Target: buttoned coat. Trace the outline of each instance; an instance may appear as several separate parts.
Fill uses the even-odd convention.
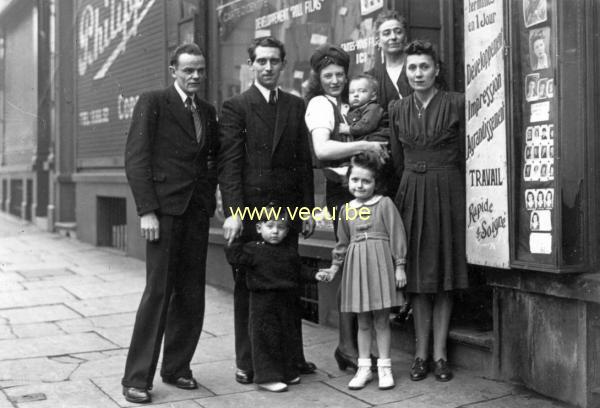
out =
[[[136,204],[136,208],[139,215],[154,211],[168,215],[181,215],[186,209],[196,189],[206,210],[210,216],[215,210],[216,167],[210,157],[215,157],[218,151],[218,133],[215,108],[197,97],[197,108],[202,124],[202,144],[197,143],[193,120],[173,85],[165,89],[141,94],[135,107],[126,145],[125,166],[127,176]]]
[[[271,123],[265,110],[266,102],[263,96],[256,87],[252,86],[247,91],[230,99],[223,104],[219,126],[220,139],[219,166],[219,183],[225,214],[231,215],[230,208],[241,208],[245,206],[263,206],[274,200],[283,206],[306,206],[312,208],[314,204],[313,176],[308,134],[304,121],[305,104],[301,98],[279,90],[275,123]]]
[[[164,348],[160,374],[165,382],[172,382],[181,377],[192,378],[190,363],[197,346],[203,325],[205,301],[205,276],[210,216],[215,208],[216,171],[210,160],[219,151],[215,108],[200,99],[195,106],[201,119],[202,137],[198,143],[192,114],[186,107],[174,86],[141,94],[134,110],[126,145],[125,169],[139,216],[154,212],[158,221],[159,239],[146,242],[146,285],[137,313],[122,382],[123,387],[151,389],[162,343]]]

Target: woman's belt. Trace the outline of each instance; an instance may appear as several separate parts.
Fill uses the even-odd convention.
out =
[[[404,168],[412,171],[416,173],[425,173],[428,171],[444,170],[453,169],[458,169],[458,165],[454,163],[428,162],[430,161],[418,161],[416,162],[409,162],[405,163]]]
[[[354,236],[352,238],[350,242],[353,243],[362,241],[373,240],[382,240],[389,241],[389,237],[388,234],[380,232],[370,232],[364,231],[366,232],[356,232]]]

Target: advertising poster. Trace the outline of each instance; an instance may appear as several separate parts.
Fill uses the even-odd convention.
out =
[[[77,152],[78,168],[119,167],[123,165],[123,154],[127,132],[134,107],[141,92],[164,87],[165,60],[164,55],[164,22],[163,3],[156,0],[122,1],[80,0],[76,12],[76,37]]]
[[[465,149],[466,161],[467,259],[469,263],[509,269],[509,241],[506,115],[505,62],[504,56],[503,1],[484,1],[464,0],[465,28],[465,65],[466,145]]]

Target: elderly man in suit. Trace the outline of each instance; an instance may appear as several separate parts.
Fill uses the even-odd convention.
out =
[[[140,218],[141,234],[146,240],[146,285],[137,314],[122,383],[124,396],[129,402],[143,403],[151,401],[150,392],[164,334],[163,360],[160,373],[164,382],[183,389],[193,389],[198,387],[189,366],[202,330],[205,302],[205,271],[208,240],[209,220],[215,209],[216,167],[212,159],[218,151],[216,115],[214,107],[196,96],[205,78],[206,62],[201,50],[196,44],[184,44],[174,51],[169,68],[174,84],[167,88],[142,94],[135,107],[126,145],[125,169]]]
[[[248,90],[226,101],[223,105],[219,125],[220,140],[219,165],[219,183],[226,219],[223,226],[225,239],[230,243],[240,235],[243,242],[260,240],[255,228],[256,220],[242,219],[234,215],[235,209],[261,208],[274,201],[281,207],[314,207],[313,177],[308,135],[304,120],[305,105],[302,99],[285,92],[277,87],[281,72],[285,65],[285,49],[281,42],[271,37],[263,37],[254,40],[248,50],[249,56],[248,63],[254,74],[254,83]],[[249,297],[243,269],[235,269],[234,274],[234,316],[236,359],[237,367],[235,378],[239,383],[251,383],[253,379],[253,357],[248,333]],[[304,222],[296,219],[286,239],[296,247],[300,230],[307,238],[315,228],[312,219]],[[299,359],[297,363],[299,372],[307,374],[315,371],[315,365],[305,361],[300,336],[298,345],[290,345]],[[302,330],[299,312],[296,317],[298,330]]]

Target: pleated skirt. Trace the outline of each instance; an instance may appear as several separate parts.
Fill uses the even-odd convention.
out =
[[[341,312],[348,312],[359,313],[388,308],[401,305],[403,300],[401,293],[395,287],[395,273],[389,241],[378,239],[369,239],[362,241],[349,243],[343,268],[343,273],[341,281]]]
[[[408,170],[404,171],[396,198],[396,202],[404,223],[408,242],[407,265],[407,293],[434,293],[468,287],[468,278],[465,243],[465,191],[463,177],[458,168],[450,170],[446,168],[419,173]]]

